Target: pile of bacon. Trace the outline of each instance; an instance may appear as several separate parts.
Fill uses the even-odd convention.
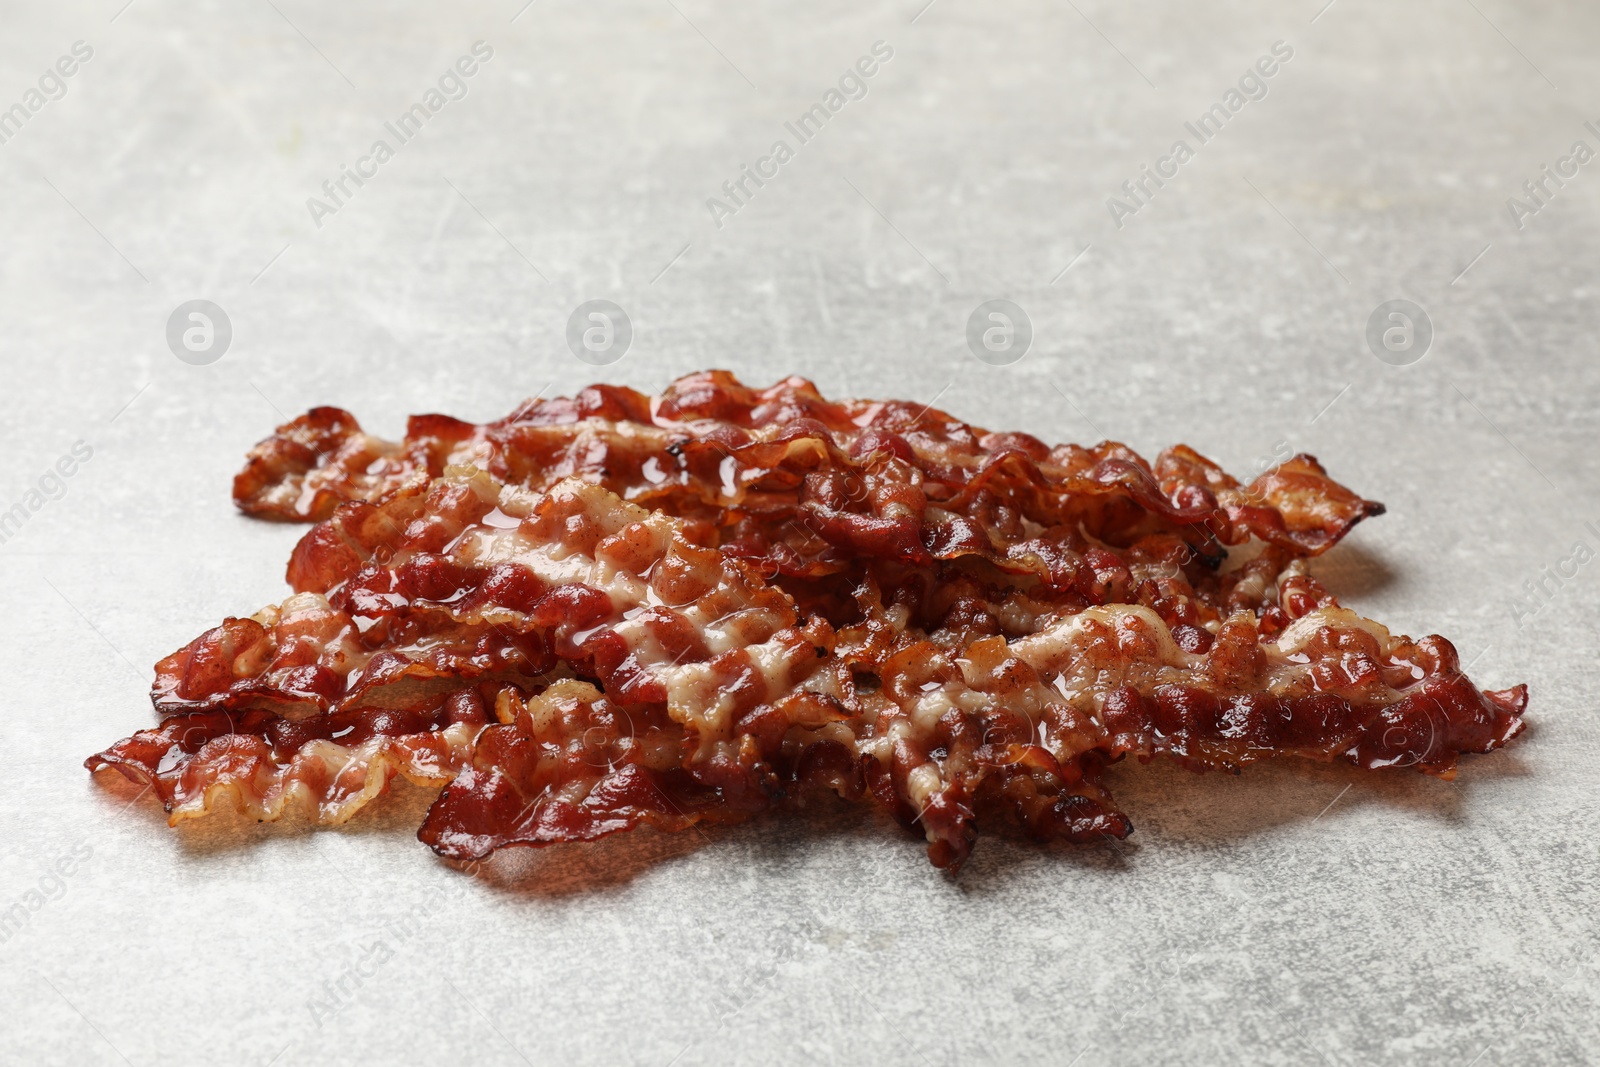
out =
[[[1079,842],[1131,832],[1101,783],[1104,765],[1129,754],[1230,771],[1277,754],[1453,776],[1458,753],[1491,751],[1521,732],[1526,687],[1480,693],[1462,673],[1452,644],[1437,635],[1413,641],[1341,607],[1304,565],[1381,507],[1334,483],[1311,456],[1298,455],[1243,485],[1183,445],[1149,463],[1121,444],[1048,447],[1025,433],[990,433],[913,402],[827,401],[803,378],[753,390],[723,371],[678,379],[658,397],[600,384],[571,399],[538,400],[483,426],[438,415],[415,416],[399,444],[370,437],[344,410],[317,407],[256,446],[234,484],[236,504],[253,517],[313,523],[288,562],[292,597],[249,618],[229,618],[157,664],[153,701],[162,721],[86,761],[152,785],[175,824],[227,801],[262,821],[298,808],[339,824],[384,792],[395,774],[441,790],[418,835],[446,858],[481,858],[502,847],[588,840],[646,823],[664,831],[737,820],[820,790],[875,803],[926,837],[933,864],[958,868],[981,828]],[[1248,546],[1248,562],[1224,567],[1228,546]]]

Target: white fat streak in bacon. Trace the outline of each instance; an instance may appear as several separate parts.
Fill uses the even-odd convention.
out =
[[[668,710],[674,719],[697,729],[703,747],[711,740],[728,738],[733,728],[734,697],[723,689],[726,678],[709,663],[665,665],[659,672],[668,692]],[[769,703],[790,692],[816,661],[816,653],[809,644],[792,633],[781,633],[768,640],[746,646],[744,650],[750,665],[760,677],[763,694],[759,703]]]
[[[331,640],[296,629],[292,638],[315,653],[309,660],[342,674],[353,676],[369,662],[375,652],[360,645],[356,630],[344,614],[331,606],[326,597],[317,593],[295,593],[278,605],[265,607],[250,618],[265,629],[268,640],[242,652],[235,658],[232,669],[235,678],[259,676],[268,683],[279,684],[294,666],[265,671],[266,664],[281,651],[281,639],[289,634],[287,628],[311,618],[330,616],[340,621],[340,627]]]
[[[400,458],[404,446],[358,431],[345,441],[331,461],[307,473],[297,486],[294,479],[286,479],[273,486],[264,497],[268,502],[279,506],[293,498],[293,511],[303,515],[309,514],[317,494],[324,489],[331,488],[344,499],[370,499],[386,489],[391,460]],[[364,455],[371,457],[364,467],[357,467],[354,459]]]
[[[296,804],[316,814],[316,821],[329,826],[344,823],[385,791],[390,780],[398,773],[419,786],[437,787],[450,782],[469,761],[479,725],[456,723],[430,734],[372,737],[354,747],[323,739],[306,742],[285,765],[262,760],[249,777],[226,769],[202,791],[172,809],[168,817],[171,825],[209,813],[222,798],[231,796],[237,811],[261,821],[275,821]],[[207,745],[205,765],[230,757]],[[252,751],[237,762],[258,762],[258,755]],[[327,783],[320,792],[307,782]]]
[[[538,538],[525,526],[506,528],[479,524],[468,528],[455,542],[454,553],[460,562],[485,566],[507,563],[522,567],[550,586],[582,584],[606,593],[621,621],[612,627],[636,652],[649,644],[644,622],[626,617],[629,612],[646,607],[664,607],[680,614],[696,627],[713,655],[748,645],[749,632],[772,631],[793,621],[753,603],[756,590],[744,569],[723,558],[712,591],[693,604],[669,604],[658,595],[647,575],[636,574],[610,560],[586,555],[563,544]],[[650,539],[649,554],[658,560],[674,554],[682,524],[660,512],[650,512],[592,484],[569,478],[550,490],[551,499],[577,502],[606,537],[632,526],[642,530]],[[501,510],[507,514],[528,514],[528,496],[513,492],[502,497]],[[487,609],[482,617],[516,617],[518,613]],[[733,610],[718,610],[718,605],[731,600]]]
[[[1314,639],[1317,633],[1325,629],[1364,630],[1376,640],[1380,652],[1386,656],[1391,654],[1398,642],[1386,627],[1372,620],[1366,619],[1351,610],[1340,607],[1324,607],[1315,609],[1295,621],[1280,634],[1274,645],[1267,646],[1270,654],[1274,649],[1283,658],[1299,652]]]
[[[1130,683],[1147,693],[1158,685],[1177,684],[1213,688],[1206,672],[1207,656],[1187,653],[1178,646],[1168,626],[1149,608],[1131,605],[1105,605],[1065,617],[1037,633],[1011,643],[1011,652],[1049,681],[1056,692],[1079,709],[1097,713],[1111,692]],[[1382,656],[1391,654],[1397,642],[1386,628],[1341,607],[1317,608],[1290,625],[1276,640],[1258,644],[1266,663],[1262,690],[1280,695],[1302,691],[1312,664],[1292,660],[1322,631],[1357,630],[1372,635]],[[1116,651],[1108,657],[1097,656],[1096,641],[1111,641]],[[1240,612],[1227,621],[1258,625],[1254,615]],[[1397,691],[1387,690],[1388,699],[1399,699]]]

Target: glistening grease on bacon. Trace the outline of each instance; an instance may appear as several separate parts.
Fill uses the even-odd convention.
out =
[[[1311,456],[1296,456],[1244,486],[1183,445],[1148,463],[1121,444],[1048,447],[1028,435],[987,432],[915,403],[825,400],[802,378],[757,391],[715,371],[681,379],[656,398],[611,385],[528,405],[483,426],[436,415],[413,418],[401,443],[372,438],[342,410],[318,407],[257,446],[234,485],[238,506],[259,517],[316,522],[293,551],[288,576],[296,595],[250,619],[229,619],[159,664],[153,698],[164,722],[88,760],[152,783],[174,820],[203,814],[221,797],[266,820],[303,801],[326,823],[346,820],[397,775],[443,788],[419,835],[444,856],[478,859],[501,847],[590,839],[646,824],[665,831],[747,818],[784,799],[822,790],[880,806],[926,838],[933,863],[957,869],[982,829],[1006,827],[1039,840],[1088,841],[1131,832],[1101,782],[1102,767],[1129,754],[1230,771],[1278,754],[1453,776],[1459,753],[1492,751],[1521,731],[1526,688],[1480,693],[1463,675],[1449,641],[1400,637],[1340,606],[1304,564],[1382,508],[1333,482]],[[1222,569],[1227,547],[1255,543],[1247,563]]]

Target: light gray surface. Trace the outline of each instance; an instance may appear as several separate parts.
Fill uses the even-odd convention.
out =
[[[1597,567],[1587,566],[1519,626],[1516,599],[1600,519],[1595,322],[1600,163],[1591,164],[1518,232],[1504,201],[1600,120],[1600,11],[1572,2],[1338,0],[1285,3],[932,3],[784,4],[538,0],[436,4],[286,0],[13,3],[0,6],[0,108],[81,38],[95,55],[0,153],[0,338],[5,386],[0,508],[82,438],[94,456],[0,553],[3,777],[0,909],[22,900],[74,846],[91,856],[0,950],[0,1061],[80,1063],[598,1063],[1555,1064],[1598,1060],[1595,668]],[[298,530],[242,520],[227,497],[242,452],[283,416],[332,402],[391,434],[413,410],[493,418],[524,396],[609,379],[649,389],[708,365],[760,382],[798,371],[834,393],[903,395],[1052,440],[1115,437],[1148,452],[1181,439],[1242,472],[1287,440],[1390,509],[1317,566],[1346,601],[1407,632],[1449,635],[1482,685],[1531,684],[1533,729],[1508,752],[1468,762],[1458,783],[1296,765],[1199,778],[1163,766],[1118,768],[1112,785],[1139,830],[1123,847],[1039,849],[985,839],[958,882],[928,867],[918,843],[873,814],[836,810],[682,838],[644,836],[514,857],[474,880],[443,866],[411,836],[427,798],[412,791],[342,831],[309,833],[221,819],[170,831],[153,803],[90,781],[81,758],[148,722],[149,664],[219,619],[282,598],[282,566]],[[1295,58],[1120,232],[1104,203],[1280,38]],[[316,229],[304,203],[480,38],[495,57],[344,209]],[[720,231],[704,203],[881,38],[895,58]],[[638,333],[624,360],[599,371],[573,359],[561,339],[568,311],[594,296],[623,304]],[[1403,295],[1427,307],[1438,335],[1426,359],[1393,369],[1366,351],[1363,325],[1378,302]],[[963,325],[978,302],[1003,295],[1027,309],[1037,337],[1020,363],[993,369],[965,351]],[[199,296],[223,305],[236,330],[231,351],[211,367],[180,364],[162,336],[172,308]],[[331,1020],[311,1007],[355,963],[371,972]]]

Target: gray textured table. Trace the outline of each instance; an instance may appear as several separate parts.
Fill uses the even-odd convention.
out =
[[[0,1061],[80,1063],[833,1063],[1576,1063],[1600,1060],[1594,653],[1599,572],[1573,544],[1600,551],[1595,318],[1600,171],[1573,143],[1600,150],[1600,10],[1574,1],[1142,3],[715,4],[708,1],[379,3],[11,2],[1,17],[0,143],[0,335],[6,402],[0,508],[25,507],[1,547],[4,746]],[[241,453],[276,422],[318,402],[343,405],[388,434],[413,410],[493,418],[524,396],[610,379],[649,389],[708,365],[760,382],[803,372],[834,394],[901,395],[1052,440],[1117,438],[1147,452],[1182,439],[1241,472],[1286,446],[1309,451],[1389,510],[1316,566],[1345,600],[1405,632],[1449,635],[1482,685],[1531,684],[1533,729],[1507,753],[1467,762],[1457,783],[1291,765],[1200,778],[1163,765],[1118,767],[1112,785],[1139,829],[1123,847],[1040,849],[985,839],[958,882],[928,867],[918,843],[871,813],[827,809],[706,835],[634,837],[507,858],[475,880],[443,866],[410,835],[428,798],[413,790],[339,832],[308,832],[220,818],[169,831],[154,804],[90,781],[82,757],[148,721],[149,664],[218,620],[282,598],[282,562],[299,531],[237,517],[227,495]],[[567,317],[590,298],[616,301],[633,327],[621,361],[592,368],[567,350]],[[972,310],[1001,297],[1024,309],[1033,337],[1021,359],[975,359],[964,334]],[[1434,336],[1420,360],[1423,320],[1380,361],[1364,337],[1373,309],[1396,298],[1420,305]],[[232,326],[228,350],[197,321],[188,363],[168,349],[168,316],[196,298],[215,302]]]

